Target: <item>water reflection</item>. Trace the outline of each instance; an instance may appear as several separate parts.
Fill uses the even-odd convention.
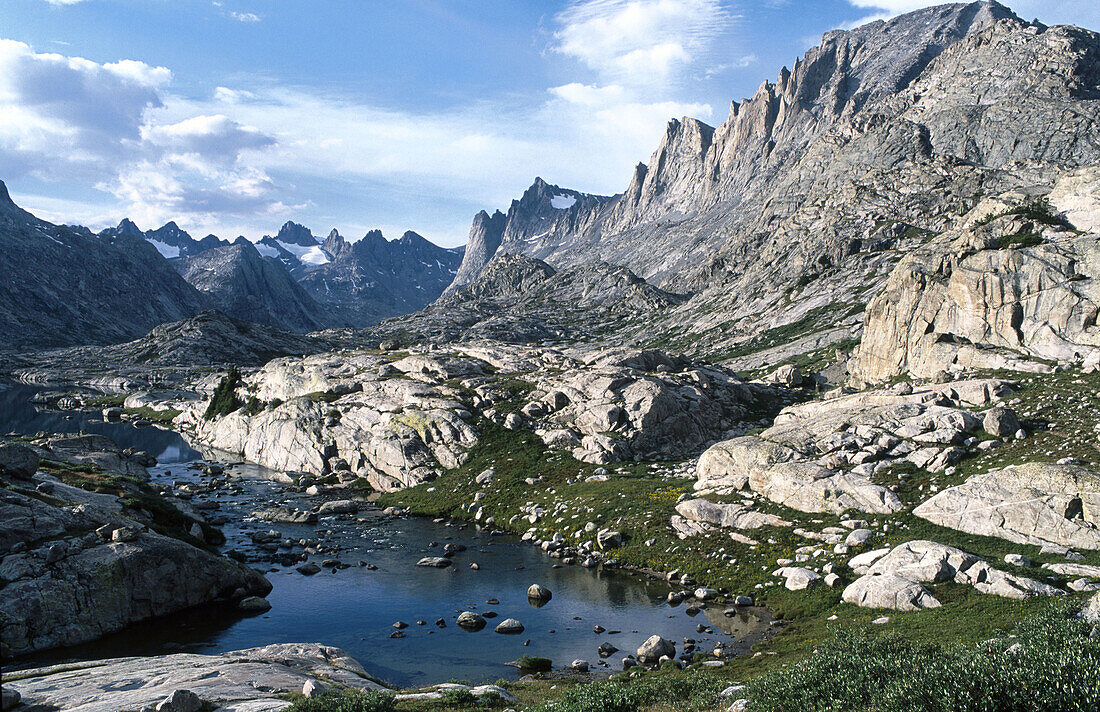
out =
[[[227,548],[247,553],[273,583],[270,612],[244,618],[231,608],[207,607],[136,625],[93,643],[16,662],[21,665],[178,651],[219,652],[282,642],[319,642],[343,648],[375,676],[403,686],[428,684],[454,678],[481,682],[519,674],[504,664],[525,654],[549,657],[561,666],[578,657],[596,662],[598,645],[606,641],[629,653],[654,633],[679,642],[685,637],[695,638],[704,652],[720,641],[727,650],[752,643],[768,630],[766,612],[745,610],[728,619],[720,608],[705,611],[716,634],[699,634],[687,607],[670,607],[664,601],[670,589],[667,583],[622,572],[558,565],[536,548],[509,537],[494,537],[469,525],[444,525],[421,519],[392,520],[375,510],[321,519],[316,525],[270,523],[254,520],[251,512],[276,505],[309,510],[316,502],[271,480],[271,473],[254,465],[238,465],[228,469],[243,489],[207,499],[217,503],[216,515],[226,521]],[[177,434],[72,414],[72,419],[28,405],[33,388],[16,387],[0,391],[0,430],[77,432],[82,429],[112,437],[122,447],[136,447],[157,453],[162,463],[150,472],[157,481],[201,481],[198,472],[179,465],[199,457]],[[330,557],[351,567],[304,577],[292,567],[271,565],[272,554],[260,550],[249,535],[275,529],[279,539],[320,541],[332,550],[310,558],[319,564]],[[424,555],[441,555],[445,542],[465,546],[448,569],[418,567],[415,562]],[[463,610],[498,614],[484,630],[464,632],[455,622]],[[526,627],[522,635],[499,635],[492,630],[495,623],[512,616]],[[526,591],[534,582],[551,589],[554,598],[545,602],[530,601]],[[409,623],[402,638],[390,638],[397,620]],[[301,552],[298,546],[278,553]],[[607,632],[594,634],[597,624]]]

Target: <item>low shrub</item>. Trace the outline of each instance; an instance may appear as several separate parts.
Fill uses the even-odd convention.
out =
[[[718,703],[718,693],[730,683],[705,673],[693,672],[678,675],[647,674],[637,678],[631,678],[624,675],[607,680],[574,686],[565,691],[559,699],[535,707],[536,712],[635,712],[650,706],[659,705],[661,709],[683,710],[688,711],[714,708]]]
[[[392,712],[397,709],[394,695],[387,693],[371,691],[345,690],[336,690],[332,689],[317,697],[299,699],[287,708],[287,712]]]
[[[242,407],[243,403],[237,395],[236,391],[241,382],[241,376],[239,370],[235,367],[231,367],[226,375],[216,387],[207,409],[204,414],[204,419],[208,420],[229,414]]]
[[[816,653],[789,668],[772,672],[749,684],[753,712],[1051,712],[1084,712],[1100,709],[1100,639],[1089,636],[1093,626],[1076,618],[1072,605],[1056,605],[1018,625],[1014,635],[996,638],[971,647],[918,643],[890,634],[873,637],[861,632],[839,634]]]

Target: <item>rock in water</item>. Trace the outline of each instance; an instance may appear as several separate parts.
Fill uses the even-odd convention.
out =
[[[512,618],[507,618],[499,623],[494,629],[496,633],[507,634],[518,634],[524,632],[524,625],[517,620]]]
[[[671,641],[665,639],[658,635],[653,635],[644,642],[637,650],[637,660],[644,665],[656,665],[662,657],[666,657],[671,658],[675,657],[675,644]]]
[[[458,626],[464,629],[472,631],[478,631],[482,629],[486,626],[486,620],[480,615],[470,611],[465,611],[459,615],[456,622]]]
[[[266,598],[255,596],[251,596],[243,599],[238,603],[238,608],[243,611],[250,612],[266,612],[272,608],[271,604]]]
[[[532,584],[527,591],[527,595],[529,599],[541,601],[549,601],[552,597],[552,592],[547,588],[539,584]]]
[[[416,566],[439,568],[446,568],[452,565],[453,563],[451,559],[444,557],[423,557],[417,562]]]

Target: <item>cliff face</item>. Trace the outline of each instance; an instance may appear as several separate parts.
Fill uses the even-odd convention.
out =
[[[543,232],[505,233],[499,251],[537,257],[558,268],[600,261],[625,267],[659,287],[695,296],[648,331],[677,331],[678,344],[706,350],[741,350],[742,342],[817,314],[833,314],[813,328],[834,328],[851,338],[854,318],[903,255],[958,223],[983,197],[1034,185],[1048,191],[1066,172],[1100,163],[1100,75],[1098,34],[1078,28],[1025,23],[995,1],[933,7],[849,31],[835,31],[748,99],[733,103],[728,118],[714,129],[691,119],[672,121],[648,165],[638,165],[625,192],[596,202]]]

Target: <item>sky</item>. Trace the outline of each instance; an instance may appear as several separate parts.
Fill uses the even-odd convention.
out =
[[[0,175],[17,203],[45,219],[102,229],[128,216],[145,230],[172,220],[194,235],[258,238],[292,219],[323,235],[334,227],[351,240],[379,227],[391,240],[411,229],[444,246],[463,245],[475,212],[506,208],[536,177],[580,191],[611,194],[624,190],[635,163],[648,160],[670,118],[693,116],[716,126],[727,116],[730,102],[749,96],[828,32],[938,3],[910,0],[0,0]],[[1018,0],[1007,2],[1022,18],[1100,29],[1098,0]]]

